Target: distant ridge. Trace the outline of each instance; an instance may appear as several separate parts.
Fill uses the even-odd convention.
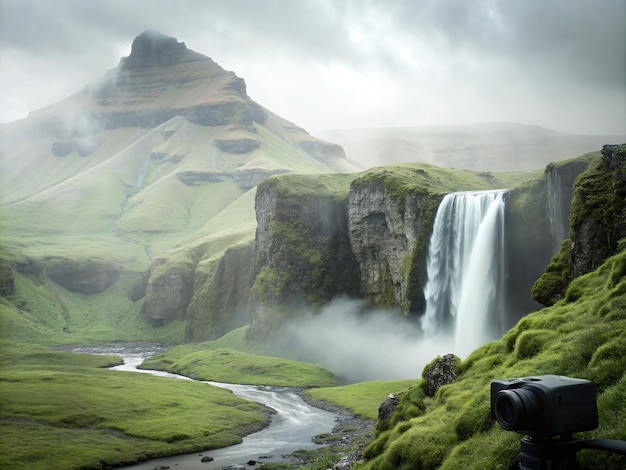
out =
[[[405,162],[422,162],[444,167],[480,171],[528,171],[541,169],[550,163],[572,158],[596,150],[605,144],[626,142],[626,135],[587,135],[562,133],[538,126],[512,123],[485,123],[483,124],[356,129],[342,129],[319,132],[320,137],[337,143],[344,148],[348,157],[366,167]]]

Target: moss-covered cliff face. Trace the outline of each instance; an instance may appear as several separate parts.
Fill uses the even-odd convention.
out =
[[[532,174],[493,174],[445,169],[423,164],[406,164],[377,168],[355,175],[321,175],[313,176],[281,175],[268,179],[259,186],[256,201],[258,227],[256,238],[256,276],[252,295],[257,313],[255,329],[268,329],[268,325],[259,326],[259,319],[275,306],[301,302],[318,306],[341,294],[364,297],[371,306],[396,307],[405,315],[419,315],[424,309],[423,289],[426,281],[426,259],[429,240],[437,208],[444,195],[454,191],[510,187],[535,175]]]
[[[535,299],[545,305],[551,305],[565,296],[566,290],[571,280],[596,269],[608,258],[623,248],[623,240],[626,235],[626,144],[605,146],[602,151],[602,158],[578,178],[571,206],[569,238],[547,268],[545,273],[535,284],[532,294]]]
[[[596,202],[616,201],[610,195],[619,194],[617,179],[606,179],[608,169],[619,174],[608,166],[606,156],[604,160],[590,169],[577,180],[571,218],[573,235],[580,224],[585,225],[584,215],[601,218],[604,227],[614,227],[616,254],[603,260],[597,268],[576,278],[565,288],[563,298],[550,307],[528,315],[500,339],[478,349],[462,362],[459,375],[455,382],[441,387],[431,399],[425,392],[426,382],[421,380],[401,394],[395,413],[378,428],[376,438],[365,451],[365,461],[357,465],[358,469],[401,469],[516,468],[520,449],[520,435],[502,430],[490,416],[490,383],[494,380],[535,375],[552,374],[583,378],[593,381],[598,387],[599,426],[597,430],[578,434],[578,438],[604,438],[626,440],[626,357],[623,352],[626,345],[626,254],[622,232],[623,208],[611,206],[600,209]],[[624,456],[595,451],[582,451],[577,454],[582,469],[623,469],[626,463]],[[571,241],[565,241],[562,252],[571,248]],[[597,244],[601,252],[605,252],[605,245]],[[592,190],[591,181],[598,185]],[[598,217],[598,209],[605,217]],[[601,188],[611,188],[607,193]],[[580,197],[581,190],[587,197]]]
[[[254,305],[261,316],[271,307],[279,305],[289,305],[303,301],[314,307],[324,304],[339,294],[358,295],[358,267],[350,249],[346,216],[349,185],[354,175],[333,175],[285,175],[267,179],[257,188],[256,207],[258,228],[256,235],[256,273],[252,295]]]
[[[372,305],[398,307],[406,314],[423,312],[424,304],[423,287],[426,281],[425,259],[435,214],[443,195],[429,192],[426,186],[417,184],[415,175],[427,175],[426,170],[417,167],[414,173],[410,170],[403,172],[366,173],[354,181],[350,190],[348,206],[348,222],[351,247],[359,266],[361,295]]]
[[[186,339],[190,341],[199,340],[213,340],[233,329],[249,323],[251,319],[248,302],[249,293],[252,285],[254,270],[254,249],[253,242],[228,248],[222,257],[216,260],[211,260],[200,263],[195,272],[194,294],[187,308],[187,322]]]
[[[561,244],[569,232],[569,213],[574,190],[574,182],[579,175],[600,158],[600,153],[596,152],[573,159],[548,165],[542,175],[512,188],[506,196],[505,224],[507,277],[506,281],[508,322],[509,326],[525,314],[541,306],[531,298],[530,291],[534,283],[544,272],[553,255],[557,253]]]
[[[173,265],[165,258],[156,258],[152,265],[146,290],[142,313],[147,318],[156,326],[161,326],[173,321],[186,319],[186,309],[193,292],[193,260],[182,259]]]

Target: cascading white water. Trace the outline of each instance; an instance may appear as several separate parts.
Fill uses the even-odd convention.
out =
[[[553,253],[557,253],[560,249],[562,242],[567,236],[568,224],[566,219],[564,219],[561,201],[561,180],[558,172],[553,169],[547,172],[546,179],[547,194],[546,201],[546,205],[547,213],[550,225],[550,231],[552,243]]]
[[[490,191],[477,191],[453,193],[445,196],[437,212],[429,247],[427,271],[428,279],[424,292],[427,306],[422,321],[422,328],[427,335],[442,333],[454,336],[455,353],[463,357],[500,333],[498,317],[502,314],[503,305],[504,213],[504,190]]]

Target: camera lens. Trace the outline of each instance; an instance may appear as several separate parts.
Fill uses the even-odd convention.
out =
[[[508,431],[517,431],[535,428],[542,425],[542,414],[540,410],[540,403],[535,394],[531,390],[520,388],[499,391],[496,396],[494,406],[495,416],[501,427]]]

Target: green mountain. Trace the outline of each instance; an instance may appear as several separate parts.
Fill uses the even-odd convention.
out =
[[[187,49],[184,43],[148,30],[134,40],[130,56],[122,59],[117,67],[72,96],[0,129],[2,190],[0,202],[3,255],[20,273],[40,276],[40,283],[54,281],[44,296],[53,304],[65,306],[53,308],[63,319],[65,332],[77,331],[87,310],[100,311],[105,304],[115,322],[141,311],[155,324],[186,318],[186,307],[193,295],[193,277],[197,267],[211,269],[228,247],[252,244],[255,232],[254,200],[256,184],[269,175],[288,172],[311,173],[350,172],[357,168],[346,159],[341,147],[315,138],[304,130],[266,110],[247,96],[245,82],[207,57]],[[175,284],[177,279],[191,280],[191,285]],[[109,300],[97,299],[111,293]],[[147,288],[148,301],[142,305]],[[135,327],[144,328],[140,321]]]

